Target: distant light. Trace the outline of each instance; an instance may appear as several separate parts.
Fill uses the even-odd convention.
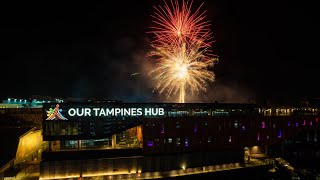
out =
[[[11,98],[8,98],[8,101],[11,101]]]
[[[153,147],[153,141],[147,141],[147,146],[151,147],[152,145]]]
[[[232,136],[229,136],[229,142],[232,142]]]
[[[317,123],[319,121],[317,117],[316,120]]]
[[[25,103],[27,100],[24,100]]]
[[[184,170],[186,169],[186,165],[184,164],[180,167]]]
[[[164,131],[164,124],[162,124],[161,127],[161,132],[163,135]]]
[[[314,125],[313,124],[312,120],[311,122],[310,120],[310,126]]]
[[[186,136],[185,142],[185,146],[188,147],[188,138]]]
[[[244,125],[242,127],[242,131],[245,131],[246,129]]]
[[[262,127],[264,130],[265,126],[265,122],[262,122]]]
[[[306,120],[304,120],[303,123],[303,125],[306,125]]]
[[[288,123],[288,128],[290,125],[290,120]]]
[[[296,122],[296,127],[298,127],[298,122]]]
[[[259,142],[260,138],[260,132],[258,132],[257,139]]]
[[[278,138],[281,138],[282,136],[282,131],[280,129],[278,133]]]

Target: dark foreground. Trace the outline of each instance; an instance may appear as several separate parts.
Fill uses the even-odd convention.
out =
[[[216,179],[214,180],[238,179],[249,180],[247,179],[254,180],[252,179],[259,180],[287,180],[291,179],[290,175],[288,173],[279,171],[274,173],[268,171],[273,167],[267,166],[263,166],[261,167],[255,167],[251,168],[237,169],[229,171],[224,171],[208,173],[192,175],[184,176],[161,178],[162,179],[184,179],[182,180],[188,179],[192,180],[197,179]]]

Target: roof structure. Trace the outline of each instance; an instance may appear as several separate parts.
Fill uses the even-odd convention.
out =
[[[0,147],[0,169],[2,167],[13,159],[15,158],[17,150],[19,143],[19,138],[25,134],[29,131],[33,129],[32,127],[0,127],[1,146]]]

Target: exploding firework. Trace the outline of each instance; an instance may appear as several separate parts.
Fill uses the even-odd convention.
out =
[[[209,21],[205,21],[205,12],[207,11],[200,12],[200,8],[202,7],[203,3],[200,6],[193,14],[191,10],[192,2],[182,1],[181,6],[178,2],[178,0],[174,0],[174,2],[171,0],[169,5],[165,0],[164,2],[164,6],[155,6],[155,15],[152,15],[155,26],[151,26],[152,32],[155,36],[154,44],[169,44],[174,45],[184,43],[190,44],[197,43],[204,47],[210,47],[212,42],[212,33],[209,27],[210,25]]]
[[[155,26],[151,27],[154,38],[151,45],[153,48],[149,55],[156,58],[156,68],[151,73],[157,82],[154,90],[158,90],[161,93],[166,92],[167,96],[174,94],[179,93],[179,102],[184,104],[186,91],[189,89],[192,93],[202,91],[206,91],[207,82],[214,81],[214,73],[207,69],[213,65],[217,57],[210,53],[210,49],[212,41],[211,32],[209,28],[209,22],[205,20],[205,11],[200,14],[200,9],[202,5],[192,13],[191,8],[193,2],[183,1],[181,5],[178,2],[178,0],[174,0],[169,4],[164,1],[164,6],[155,7],[155,15],[152,16]]]

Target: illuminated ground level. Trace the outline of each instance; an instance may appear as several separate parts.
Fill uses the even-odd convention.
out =
[[[95,173],[88,173],[80,175],[76,174],[65,176],[55,176],[54,179],[78,179],[80,176],[83,179],[120,179],[154,179],[172,177],[186,176],[206,173],[210,173],[222,171],[238,170],[248,168],[262,167],[263,168],[271,169],[272,165],[273,159],[268,159],[263,161],[255,161],[255,163],[247,164],[236,163],[232,163],[217,165],[197,167],[191,168],[187,168],[183,165],[182,168],[175,170],[156,172],[143,172],[139,171],[134,173],[132,172],[127,172],[109,173],[105,172]],[[46,177],[40,177],[40,179],[53,179]]]
[[[156,177],[168,174],[169,176],[199,172],[199,166],[202,172],[204,167],[214,167],[215,170],[218,167],[231,168],[231,166],[223,165],[220,164],[231,164],[235,167],[240,167],[240,163],[244,162],[244,154],[243,148],[238,149],[223,149],[211,152],[195,152],[172,154],[146,156],[142,154],[142,149],[124,149],[79,151],[49,152],[47,154],[43,154],[43,160],[40,167],[40,179],[59,179],[81,177],[120,175],[134,174],[138,176],[143,173],[143,178],[146,178],[150,174],[155,177]]]

